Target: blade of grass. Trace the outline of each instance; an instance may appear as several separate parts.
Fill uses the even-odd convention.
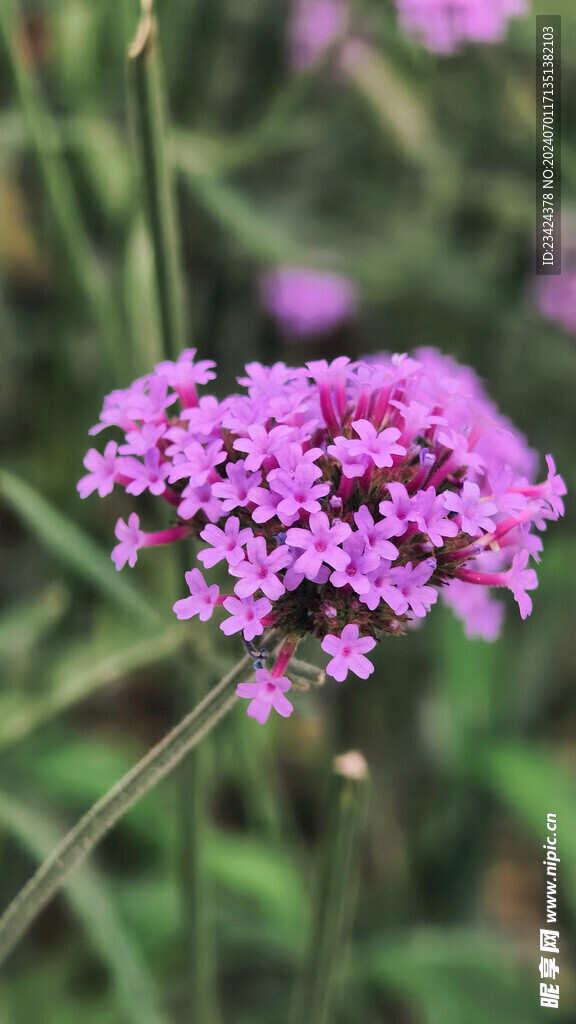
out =
[[[188,147],[183,147],[176,141],[172,146],[174,163],[198,201],[210,214],[218,225],[222,227],[240,250],[260,260],[276,263],[291,262],[311,262],[313,255],[292,237],[288,228],[273,221],[267,214],[257,209],[235,188],[219,178],[199,171],[195,160]]]
[[[167,1017],[162,1013],[158,996],[150,973],[117,916],[115,905],[98,874],[86,865],[66,886],[66,894],[79,919],[83,921],[90,939],[109,971],[118,995],[124,1006],[126,1017],[136,1024],[167,1024]],[[22,806],[22,802],[0,791],[0,821],[6,830],[36,859],[43,860],[57,844],[59,839],[58,831],[45,816]]]
[[[70,272],[105,344],[110,367],[116,370],[121,368],[122,346],[118,343],[123,333],[116,306],[111,300],[109,285],[95,256],[85,229],[67,166],[54,145],[54,139],[58,137],[56,125],[46,105],[32,68],[24,59],[18,44],[18,24],[22,17],[17,0],[3,0],[0,4],[0,29],[22,111],[51,206],[53,219]]]
[[[356,878],[358,866],[359,840],[366,811],[368,784],[368,768],[362,755],[354,750],[335,759],[328,818],[328,827],[318,873],[307,956],[295,992],[292,1017],[293,1024],[327,1024],[337,991],[337,982],[356,897]]]
[[[91,809],[67,835],[49,858],[11,903],[0,921],[0,963],[8,956],[32,922],[78,866],[84,861],[101,839],[141,797],[173,770],[182,760],[236,703],[235,688],[246,677],[251,678],[253,671],[251,659],[246,655],[221,681],[193,711],[188,715],[100,800]]]
[[[22,740],[39,727],[106,686],[119,682],[133,671],[169,659],[186,640],[186,632],[177,627],[171,627],[164,631],[130,645],[82,669],[75,666],[57,670],[47,693],[35,698],[29,696],[17,703],[10,701],[6,706],[0,701],[0,751]]]
[[[484,748],[478,748],[470,765],[472,776],[483,783],[527,827],[541,845],[546,838],[547,813],[556,813],[558,821],[558,851],[562,860],[561,868],[565,889],[565,898],[570,904],[572,912],[576,913],[576,785],[573,773],[545,749],[536,745],[512,740],[498,743],[492,742]],[[542,901],[542,913],[544,913],[544,895]],[[543,878],[546,870],[542,867]]]
[[[170,165],[167,159],[165,105],[158,42],[157,23],[153,11],[153,0],[142,0],[142,13],[135,38],[129,49],[129,56],[133,80],[143,179],[154,249],[157,285],[165,358],[176,359],[184,347],[183,292],[180,279],[179,252]]]
[[[0,470],[0,497],[5,501],[45,547],[72,570],[96,588],[109,600],[137,619],[145,627],[162,625],[162,618],[153,605],[138,592],[124,577],[117,573],[109,558],[91,538],[53,506],[30,485],[4,470]]]
[[[70,599],[67,591],[61,583],[51,583],[39,595],[16,607],[5,612],[0,618],[0,664],[16,661],[35,649],[42,639],[60,620],[68,608]]]

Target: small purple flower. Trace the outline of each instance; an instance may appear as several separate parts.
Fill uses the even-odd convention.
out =
[[[286,546],[277,547],[268,555],[265,537],[260,536],[247,541],[247,559],[229,568],[231,574],[239,578],[240,582],[235,585],[235,592],[241,598],[247,597],[259,590],[271,600],[277,600],[285,591],[285,587],[278,577],[277,573],[286,568],[292,563],[292,555]]]
[[[282,495],[265,487],[251,487],[248,493],[248,501],[256,506],[253,511],[252,515],[253,521],[259,525],[268,521],[278,515],[278,507],[282,499]],[[288,525],[285,516],[283,521],[284,525]],[[294,514],[294,521],[298,515]]]
[[[197,614],[202,622],[209,620],[219,597],[219,588],[216,584],[208,585],[199,569],[195,568],[185,574],[185,579],[190,591],[191,596],[177,601],[173,607],[178,619],[188,619]]]
[[[213,487],[213,492],[216,497],[223,499],[222,506],[222,512],[227,513],[238,507],[245,507],[249,502],[248,494],[251,488],[258,486],[261,481],[261,473],[247,473],[244,459],[234,463],[229,463],[227,467],[227,480],[215,483]]]
[[[256,670],[254,683],[242,683],[237,686],[236,693],[240,697],[252,699],[247,710],[248,716],[255,718],[258,723],[263,724],[267,721],[272,707],[283,717],[289,717],[294,707],[284,695],[290,689],[291,681],[285,676],[272,677],[270,672],[263,668]]]
[[[227,457],[226,453],[222,449],[222,441],[220,440],[209,443],[206,447],[194,439],[185,445],[184,449],[180,452],[175,451],[175,445],[171,448],[170,453],[173,457],[172,467],[169,476],[169,482],[173,483],[181,479],[193,479],[196,486],[204,484],[210,477],[213,470],[218,465],[225,461]]]
[[[235,597],[227,597],[223,603],[224,608],[230,613],[230,617],[221,623],[220,628],[227,636],[242,629],[245,640],[250,641],[263,632],[265,627],[263,621],[272,609],[271,602],[265,597],[260,598],[255,601],[251,595],[242,599]]]
[[[494,528],[494,524],[491,517],[498,513],[498,508],[494,503],[482,498],[477,484],[467,480],[463,484],[461,492],[457,493],[448,491],[444,493],[443,498],[445,509],[456,513],[461,529],[471,537],[475,537],[481,534],[484,529],[489,532]]]
[[[376,641],[371,637],[360,637],[359,628],[356,624],[348,623],[343,629],[340,637],[328,633],[321,642],[322,649],[332,657],[326,668],[326,672],[338,681],[343,681],[346,677],[349,670],[355,673],[359,678],[366,679],[374,671],[374,667],[364,655],[375,647]]]
[[[431,607],[437,600],[438,593],[432,586],[424,586],[436,568],[436,560],[432,558],[419,563],[414,567],[410,561],[404,567],[395,567],[390,570],[390,576],[404,601],[404,612],[410,608],[417,617],[424,617]]]
[[[126,486],[126,491],[131,494],[138,495],[147,490],[158,497],[166,490],[166,482],[171,470],[171,464],[167,462],[162,462],[160,452],[156,446],[148,449],[145,454],[143,463],[133,457],[129,456],[124,459],[123,468],[125,475],[133,478]]]
[[[357,303],[357,290],[349,280],[337,274],[295,267],[284,267],[268,274],[263,278],[261,288],[262,301],[266,310],[276,318],[288,333],[297,336],[310,336],[327,333],[335,328],[355,312]]]
[[[84,465],[90,472],[78,482],[77,488],[81,498],[85,498],[97,488],[100,497],[106,496],[114,489],[115,475],[122,460],[117,457],[118,444],[111,440],[106,446],[103,456],[95,449],[89,450],[83,461]]]
[[[166,433],[166,423],[144,423],[140,429],[133,430],[126,433],[126,439],[127,443],[119,448],[119,453],[122,455],[144,456],[147,450],[155,446],[158,442]]]
[[[269,432],[260,424],[253,424],[247,428],[248,436],[237,438],[232,446],[236,450],[248,453],[245,462],[246,469],[252,471],[258,470],[269,456],[273,456],[283,447],[290,432],[290,428],[286,426],[273,427]]]
[[[270,487],[282,497],[277,506],[277,515],[286,525],[290,525],[302,510],[310,513],[321,512],[321,507],[318,499],[326,496],[330,491],[330,485],[324,482],[320,483],[313,483],[321,474],[321,469],[314,464],[302,462],[293,473],[284,469],[278,469],[269,474]]]
[[[400,431],[394,427],[385,429],[379,432],[374,425],[367,420],[361,419],[353,422],[352,425],[360,440],[351,439],[347,446],[352,455],[365,455],[377,468],[391,467],[393,463],[393,455],[402,456],[406,454],[406,447],[395,443],[400,436]]]
[[[169,385],[175,389],[182,402],[186,406],[197,406],[196,384],[205,384],[216,377],[213,371],[215,362],[207,360],[194,364],[195,349],[188,349],[183,351],[176,362],[166,360],[155,367],[156,374],[165,379]]]
[[[349,557],[339,545],[351,534],[351,528],[347,523],[335,522],[331,525],[327,515],[323,512],[311,514],[309,522],[309,529],[292,528],[287,531],[286,542],[289,546],[304,551],[294,562],[294,569],[298,572],[303,572],[307,579],[313,580],[318,574],[323,563],[330,565],[335,569],[341,570],[345,568],[349,561]]]
[[[139,527],[139,516],[133,512],[129,517],[127,525],[122,518],[118,519],[115,529],[115,534],[120,543],[113,548],[111,556],[118,571],[128,562],[131,568],[136,564],[138,549],[143,546],[144,534]]]
[[[415,522],[419,530],[428,535],[432,544],[436,547],[443,546],[445,538],[458,536],[458,526],[454,521],[446,518],[446,509],[442,495],[437,495],[434,487],[429,487],[425,490],[420,491],[414,497]]]
[[[191,484],[186,485],[182,492],[181,500],[178,506],[178,513],[179,517],[186,520],[195,517],[199,512],[203,512],[209,522],[214,523],[218,521],[222,514],[223,504],[216,496],[212,486],[208,481],[198,487]]]
[[[536,589],[538,585],[537,576],[535,570],[526,568],[529,557],[528,551],[522,551],[514,556],[511,569],[507,573],[508,585],[519,607],[521,618],[525,619],[532,611],[532,601],[525,591]]]
[[[176,401],[176,394],[168,392],[167,380],[163,377],[151,375],[142,382],[147,386],[137,390],[131,388],[127,390],[127,412],[131,420],[144,423],[153,422],[165,423],[166,419],[165,410]]]
[[[385,519],[375,522],[367,506],[363,505],[354,514],[354,521],[363,539],[366,550],[373,551],[382,558],[393,560],[398,557],[398,548],[388,540],[394,529],[394,524]]]
[[[227,519],[223,530],[212,524],[207,525],[200,534],[201,538],[212,546],[198,553],[198,557],[206,568],[211,568],[219,562],[225,559],[229,566],[235,566],[245,558],[244,546],[254,535],[250,528],[240,529],[240,523],[238,517],[232,516]]]
[[[355,532],[345,539],[342,546],[344,551],[349,557],[349,562],[343,570],[335,570],[330,577],[331,583],[336,587],[343,587],[349,584],[359,596],[369,593],[371,586],[367,574],[376,569],[380,563],[380,556],[370,549],[366,550],[364,539],[359,533]]]
[[[564,504],[561,499],[567,492],[566,484],[561,476],[557,474],[554,459],[549,453],[545,457],[548,469],[548,476],[543,486],[542,495],[549,503],[556,517],[563,516],[565,511]]]
[[[380,514],[386,519],[389,531],[389,536],[400,537],[405,533],[410,522],[415,520],[417,514],[414,501],[409,495],[404,484],[393,482],[386,485],[391,499],[380,502],[379,507]]]
[[[395,615],[404,614],[407,608],[406,601],[391,575],[391,562],[387,559],[382,559],[378,568],[371,572],[368,577],[370,584],[370,590],[365,594],[361,596],[360,600],[367,605],[370,610],[374,611],[383,602],[388,605]]]

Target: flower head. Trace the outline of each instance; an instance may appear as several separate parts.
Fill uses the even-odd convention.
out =
[[[114,483],[137,495],[147,490],[169,505],[175,524],[159,533],[143,533],[136,512],[116,524],[118,543],[111,554],[117,568],[135,564],[139,548],[168,543],[190,535],[205,543],[197,558],[206,571],[223,562],[231,584],[225,594],[196,567],[185,575],[190,593],[173,605],[177,617],[209,619],[217,607],[226,612],[220,627],[226,635],[240,634],[252,654],[252,641],[270,627],[284,643],[270,672],[265,666],[266,653],[253,654],[257,682],[243,685],[241,696],[250,697],[249,714],[263,723],[273,707],[281,716],[289,714],[290,659],[300,638],[313,634],[330,657],[327,673],[342,681],[349,670],[364,679],[374,670],[367,655],[386,634],[398,635],[428,613],[441,596],[463,619],[468,636],[496,637],[503,607],[489,595],[489,588],[510,589],[524,619],[530,612],[537,577],[528,560],[539,560],[542,545],[537,533],[562,514],[565,484],[548,454],[546,479],[536,483],[536,454],[489,400],[474,373],[431,349],[421,349],[412,355],[379,356],[371,361],[319,360],[301,368],[250,363],[239,382],[244,390],[219,401],[209,395],[198,398],[196,388],[212,378],[211,363],[195,364],[192,351],[105,400],[101,423],[123,431],[129,451],[110,441],[102,455],[92,448],[84,461],[89,473],[79,484],[80,494],[108,493]]]

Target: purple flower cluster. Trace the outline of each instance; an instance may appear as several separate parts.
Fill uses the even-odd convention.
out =
[[[526,14],[528,7],[526,0],[396,0],[400,21],[404,28],[419,39],[426,48],[435,53],[446,55],[455,53],[464,43],[487,43],[501,41],[505,34],[508,20]]]
[[[255,662],[256,680],[237,691],[250,699],[248,713],[263,723],[273,707],[282,715],[289,715],[287,666],[300,638],[312,633],[330,657],[326,672],[341,681],[350,671],[365,679],[374,669],[366,655],[384,634],[397,634],[426,615],[440,594],[464,621],[468,635],[495,638],[502,615],[488,588],[503,587],[511,590],[525,619],[538,578],[528,559],[539,560],[542,543],[535,532],[563,513],[564,484],[549,455],[547,479],[535,484],[536,455],[486,396],[474,372],[427,348],[412,356],[400,355],[353,363],[347,358],[309,363],[303,368],[249,364],[239,383],[246,391],[220,400],[210,395],[198,398],[197,387],[213,379],[213,362],[194,362],[195,350],[186,350],[176,362],[159,363],[154,372],[106,398],[99,423],[91,433],[113,425],[125,434],[125,443],[108,442],[103,455],[91,448],[84,461],[89,472],[78,485],[81,496],[109,493],[116,482],[136,496],[148,490],[173,506],[175,525],[158,533],[143,533],[136,513],[118,521],[113,559],[117,567],[135,563],[139,548],[193,536],[205,543],[197,558],[206,571],[223,562],[231,581],[230,592],[225,594],[196,567],[185,575],[190,595],[173,605],[178,618],[208,620],[218,605],[228,613],[220,628],[227,634],[240,633]],[[264,667],[265,655],[251,645],[270,626],[284,641],[271,672]]]
[[[351,281],[339,274],[300,267],[285,266],[264,275],[261,282],[261,296],[264,307],[281,325],[290,336],[296,338],[326,334],[354,315],[357,307],[357,289]]]

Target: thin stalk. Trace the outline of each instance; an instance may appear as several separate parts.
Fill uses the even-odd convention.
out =
[[[217,973],[214,938],[209,915],[210,893],[207,883],[204,861],[208,794],[210,782],[210,750],[205,743],[191,755],[181,767],[176,777],[179,830],[182,959],[182,976],[185,980],[186,1000],[186,1021],[218,1022]],[[178,660],[177,671],[179,696],[184,706],[189,706],[190,699],[195,704],[201,701],[205,693],[205,679],[190,671],[192,650],[186,648]],[[189,567],[187,545],[177,548],[177,566],[182,578]]]
[[[154,252],[157,285],[164,350],[167,358],[176,359],[185,346],[183,302],[179,262],[179,248],[176,227],[172,175],[167,153],[165,106],[157,33],[157,22],[153,12],[153,0],[141,0],[142,13],[135,38],[129,49],[129,57],[133,74],[134,90],[143,179]]]
[[[318,873],[307,955],[295,993],[292,1018],[294,1024],[327,1024],[331,1017],[345,944],[349,930],[356,898],[356,879],[358,867],[359,841],[366,810],[368,785],[368,768],[362,755],[354,750],[335,758],[329,807],[328,827]]]
[[[56,123],[46,105],[35,74],[19,52],[17,41],[18,24],[23,17],[16,0],[1,0],[0,5],[0,28],[27,130],[30,137],[51,207],[52,216],[70,273],[90,312],[100,334],[105,340],[110,368],[115,371],[120,369],[122,327],[116,306],[110,299],[109,284],[95,255],[85,229],[68,168],[55,142],[59,137]]]
[[[67,835],[53,853],[11,903],[0,921],[0,963],[8,956],[30,925],[70,875],[86,858],[102,838],[144,794],[150,790],[177,766],[189,751],[193,749],[229,711],[236,701],[235,690],[239,682],[253,675],[252,661],[246,655],[217,685],[192,712],[188,715],[100,800],[92,808]]]
[[[141,15],[135,38],[128,51],[136,110],[143,182],[152,242],[164,358],[176,360],[185,345],[183,303],[171,164],[167,152],[167,130],[164,88],[153,0],[141,0]],[[182,917],[181,949],[187,997],[186,1006],[187,1019],[214,1024],[218,1017],[215,990],[216,969],[209,927],[206,885],[202,862],[206,816],[207,766],[205,750],[199,750],[182,766],[177,778],[179,830],[180,882]],[[191,698],[195,704],[204,697],[200,677],[191,673],[189,660],[184,651],[175,667],[179,694],[185,707]],[[184,548],[179,548],[176,564],[182,578],[187,567]]]
[[[320,685],[324,682],[325,676],[324,670],[301,660],[293,657],[290,661],[287,672],[290,677],[292,673],[302,679],[310,682],[316,685]]]

